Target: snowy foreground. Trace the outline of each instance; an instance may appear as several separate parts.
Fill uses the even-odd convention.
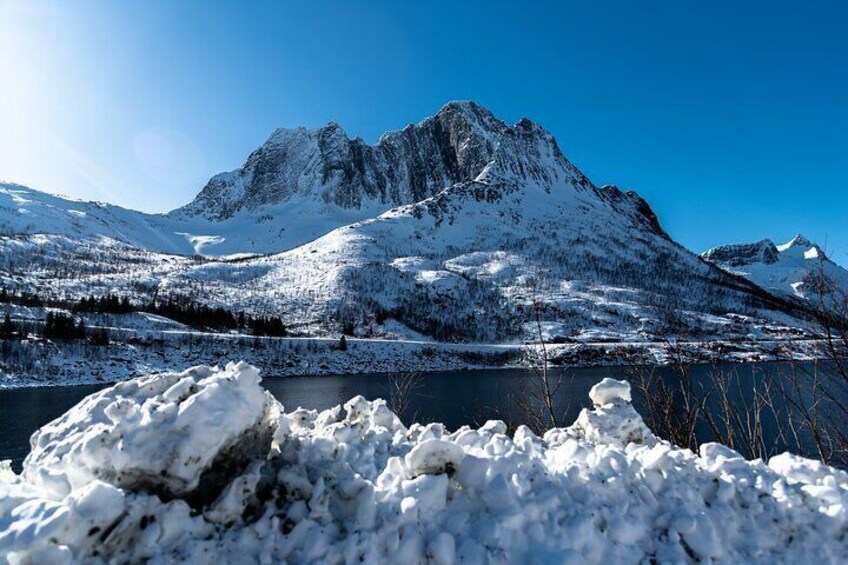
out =
[[[738,561],[827,563],[848,561],[848,474],[787,453],[767,463],[744,461],[737,453],[717,444],[703,445],[699,456],[654,437],[630,404],[629,384],[605,378],[590,394],[596,409],[583,411],[571,427],[551,430],[540,439],[523,426],[510,438],[503,423],[492,421],[476,430],[465,427],[451,433],[438,424],[404,426],[382,401],[369,402],[360,397],[321,413],[303,410],[287,411],[261,388],[257,369],[243,363],[156,375],[121,383],[93,395],[35,434],[20,477],[6,463],[0,470],[0,563],[133,562],[267,562],[284,559],[292,562],[511,563]]]

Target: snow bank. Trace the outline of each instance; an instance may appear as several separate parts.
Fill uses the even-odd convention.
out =
[[[595,410],[584,410],[573,427],[551,430],[542,439],[523,426],[510,438],[502,421],[450,432],[440,424],[404,426],[381,400],[370,402],[361,397],[320,413],[301,409],[287,412],[261,389],[256,369],[242,363],[221,369],[203,367],[134,380],[97,393],[33,436],[33,449],[20,476],[0,464],[0,563],[135,562],[149,559],[198,563],[291,561],[296,562],[529,562],[752,561],[844,562],[848,557],[848,474],[785,453],[768,463],[746,461],[729,448],[707,443],[697,455],[654,437],[630,405],[627,383],[606,380],[592,390]]]

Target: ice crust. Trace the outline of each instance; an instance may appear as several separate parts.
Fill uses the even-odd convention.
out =
[[[0,466],[0,563],[140,562],[244,563],[261,562],[512,563],[657,562],[845,562],[848,558],[848,474],[787,453],[765,462],[744,460],[737,452],[717,444],[704,444],[697,455],[653,436],[629,402],[631,392],[626,382],[606,379],[590,392],[595,410],[584,410],[572,427],[551,430],[540,438],[523,425],[509,438],[505,423],[492,420],[478,429],[464,428],[451,432],[438,423],[405,427],[384,401],[357,397],[328,411],[286,410],[261,389],[257,370],[245,364],[229,364],[225,369],[202,367],[133,380],[96,393],[36,433],[22,475],[15,475],[7,463]]]

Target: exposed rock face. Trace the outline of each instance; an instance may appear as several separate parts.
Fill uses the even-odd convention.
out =
[[[725,264],[729,266],[738,266],[759,263],[771,264],[776,262],[779,258],[779,252],[775,244],[769,239],[764,239],[754,243],[742,244],[735,244],[720,246],[709,250],[702,255],[707,260],[716,263]]]
[[[240,169],[213,177],[195,200],[176,213],[201,216],[216,220],[226,219],[240,209],[253,210],[267,204],[278,204],[297,196],[320,199],[343,208],[357,208],[370,201],[390,207],[420,201],[453,184],[475,178],[493,157],[499,137],[511,128],[474,102],[454,102],[446,105],[434,116],[396,132],[387,133],[372,147],[359,138],[350,139],[336,122],[317,129],[277,129],[262,146],[251,154]]]

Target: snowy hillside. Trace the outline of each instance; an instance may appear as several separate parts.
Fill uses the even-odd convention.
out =
[[[750,244],[739,244],[722,246],[709,250],[702,254],[705,259],[718,265],[730,272],[744,276],[758,285],[772,292],[795,296],[816,301],[823,281],[825,286],[844,295],[848,294],[848,271],[828,258],[819,246],[800,235],[783,245],[776,245],[769,239]]]
[[[505,423],[491,420],[477,429],[448,430],[440,423],[404,425],[382,400],[368,401],[361,396],[321,413],[281,406],[261,385],[256,368],[233,363],[224,369],[204,367],[136,379],[96,393],[35,433],[21,476],[13,473],[6,461],[0,468],[0,563],[156,562],[439,563],[703,563],[844,563],[848,558],[848,474],[788,453],[763,461],[746,461],[737,452],[716,443],[702,445],[697,455],[654,436],[630,403],[630,385],[606,378],[589,391],[594,407],[584,409],[571,427],[551,429],[540,438],[523,425],[510,438]]]
[[[36,235],[60,235],[80,241],[107,238],[148,251],[183,255],[198,254],[217,256],[276,251],[314,238],[336,227],[362,218],[367,212],[353,212],[294,202],[264,208],[260,214],[250,214],[225,221],[210,220],[200,216],[192,217],[182,213],[169,215],[147,214],[107,204],[71,200],[13,184],[0,184],[0,236]],[[379,214],[389,206],[379,206],[372,211]]]
[[[162,216],[146,214],[103,203],[77,201],[41,192],[16,184],[0,183],[0,235],[11,236],[30,234],[62,235],[78,240],[106,237],[124,242],[141,248],[188,254],[194,252],[194,247],[184,236],[169,228],[167,220]]]

